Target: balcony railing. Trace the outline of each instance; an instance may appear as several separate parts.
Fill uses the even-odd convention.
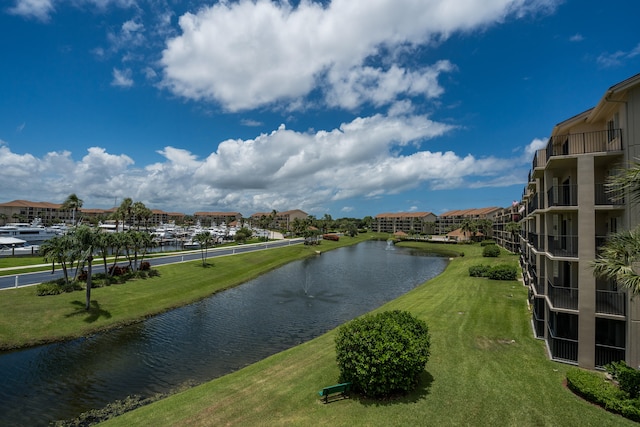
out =
[[[549,139],[546,149],[547,158],[549,159],[554,156],[573,155],[591,153],[618,151],[622,150],[622,136],[620,128],[608,130],[555,136]]]
[[[596,183],[594,197],[595,195],[595,205],[624,205],[625,201],[620,192],[613,192],[603,183]]]
[[[548,343],[551,354],[552,359],[557,360],[561,360],[571,362],[577,362],[578,354],[578,341],[571,339],[554,337],[550,332]]]
[[[548,293],[549,299],[553,307],[556,308],[576,310],[578,309],[578,289],[576,288],[562,287],[554,286],[552,282],[548,280],[547,282],[548,286]]]
[[[537,338],[544,338],[544,320],[540,320],[535,318],[533,320],[533,324],[535,336]]]
[[[608,346],[600,344],[596,344],[595,353],[595,367],[603,367],[608,364],[618,361],[625,360],[625,348]]]
[[[548,204],[550,207],[555,206],[577,206],[577,185],[573,184],[568,184],[566,185],[560,185],[550,188],[547,193],[548,195]]]
[[[531,199],[527,205],[527,214],[530,214],[537,210],[539,206],[538,199],[538,193],[536,193],[532,195]]]
[[[533,233],[529,232],[527,237],[527,241],[537,250],[539,249],[539,237],[537,233]]]
[[[578,236],[572,235],[548,235],[548,242],[547,251],[551,254],[555,256],[572,257],[577,257],[578,253]]]
[[[596,290],[596,313],[604,314],[617,315],[626,316],[626,294],[616,291]]]

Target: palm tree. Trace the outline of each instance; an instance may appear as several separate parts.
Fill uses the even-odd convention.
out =
[[[198,233],[194,236],[194,240],[200,245],[202,259],[203,267],[206,266],[207,251],[209,247],[213,241],[213,237],[209,231],[205,231]]]
[[[640,227],[630,231],[625,231],[611,235],[601,249],[599,256],[592,263],[595,276],[608,279],[614,279],[619,285],[628,289],[634,294],[640,294]]]
[[[100,232],[96,234],[95,248],[97,252],[101,257],[103,261],[103,265],[105,274],[106,277],[108,274],[107,258],[109,254],[109,250],[114,246],[115,233]]]
[[[74,227],[76,224],[76,211],[81,208],[83,204],[83,200],[78,197],[75,193],[71,193],[66,199],[61,206],[61,210],[72,210],[72,223]]]
[[[71,235],[67,234],[60,236],[55,236],[42,243],[39,250],[43,257],[45,262],[52,262],[52,275],[55,271],[55,264],[58,263],[62,267],[65,283],[69,284],[68,263],[73,263],[73,247]]]
[[[140,224],[144,221],[146,228],[146,223],[148,219],[152,217],[152,211],[145,206],[143,202],[138,201],[131,204],[131,211],[132,215],[136,221],[137,230],[140,231]]]
[[[640,294],[640,226],[632,230],[619,232],[609,236],[607,242],[601,247],[599,255],[592,263],[595,276],[616,281],[619,285],[628,289],[635,295]],[[640,202],[640,163],[636,162],[628,168],[609,178],[606,184],[608,190],[614,200],[622,200],[627,192],[634,203]]]
[[[473,221],[467,218],[462,221],[460,228],[466,238],[468,232],[473,232],[474,236],[475,234],[475,225]]]
[[[78,247],[81,252],[81,257],[82,261],[87,263],[86,299],[85,309],[87,312],[90,308],[90,304],[92,281],[92,263],[94,258],[93,256],[98,240],[98,236],[99,230],[91,228],[87,226],[83,226],[76,229],[75,233],[74,233]]]
[[[129,223],[127,221],[131,219],[132,213],[132,208],[133,202],[131,198],[125,198],[120,205],[117,210],[118,215],[123,218],[123,229],[124,231],[124,226]]]
[[[616,201],[623,200],[625,193],[629,193],[632,201],[636,203],[640,202],[640,162],[637,161],[632,163],[628,168],[621,168],[617,170],[615,174],[609,177],[607,181],[606,186],[612,200]]]

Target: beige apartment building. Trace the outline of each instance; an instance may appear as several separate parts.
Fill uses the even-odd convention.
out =
[[[499,245],[511,252],[516,253],[520,251],[520,233],[518,227],[521,227],[520,221],[521,219],[521,209],[524,210],[519,202],[514,202],[510,207],[504,208],[495,213],[493,220],[493,239]]]
[[[195,212],[193,216],[195,220],[200,221],[201,225],[206,226],[220,226],[225,225],[232,226],[239,225],[242,220],[242,214],[238,212]]]
[[[478,208],[450,211],[439,215],[436,224],[437,230],[437,234],[444,235],[461,227],[461,226],[465,220],[482,220],[484,219],[494,221],[494,217],[502,210],[498,207],[487,207],[485,208]]]
[[[290,210],[281,212],[276,212],[272,222],[267,226],[272,229],[290,230],[293,223],[296,219],[301,220],[306,220],[309,216],[307,213],[299,209]],[[252,226],[259,227],[263,218],[269,218],[273,215],[273,211],[271,212],[260,212],[252,214],[250,218]]]
[[[63,222],[70,223],[73,221],[73,213],[69,210],[61,210],[62,204],[46,202],[36,202],[24,200],[15,200],[10,202],[0,203],[0,226],[10,222],[26,222],[31,223],[38,217],[44,225],[52,225]],[[105,209],[87,208],[80,208],[76,215],[76,220],[83,221],[93,220],[106,222],[113,221],[112,216],[116,212],[116,208]],[[151,217],[147,222],[147,226],[156,225],[169,222],[179,222],[186,216],[182,213],[170,212],[154,209]]]
[[[373,218],[372,227],[373,231],[392,234],[401,231],[408,234],[432,234],[435,229],[436,215],[430,212],[410,212],[408,213],[382,213],[377,215]]]
[[[633,299],[625,290],[617,287],[616,283],[595,278],[590,264],[596,257],[599,246],[605,242],[608,234],[638,226],[638,206],[625,201],[615,201],[605,189],[606,179],[617,170],[640,156],[640,74],[608,88],[595,107],[557,124],[553,129],[546,147],[535,154],[522,201],[524,206],[521,237],[521,259],[525,284],[529,286],[533,328],[536,336],[546,342],[551,359],[590,368],[600,368],[613,361],[624,360],[631,366],[640,368],[640,298]]]

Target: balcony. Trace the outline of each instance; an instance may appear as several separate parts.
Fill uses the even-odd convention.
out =
[[[565,257],[577,257],[578,253],[578,236],[572,235],[548,235],[548,242],[547,250],[550,254],[554,256]]]
[[[531,199],[527,205],[527,209],[526,214],[530,214],[537,210],[539,206],[537,194],[534,194]]]
[[[534,287],[537,295],[545,295],[545,292],[544,281],[539,279],[537,276],[532,278],[532,284]]]
[[[599,206],[606,205],[620,206],[625,204],[624,198],[620,192],[614,192],[608,189],[605,183],[596,183],[594,193],[595,198],[594,203]]]
[[[602,345],[603,344],[596,344],[595,353],[595,366],[601,368],[610,363],[618,361],[625,360],[625,348]]]
[[[527,241],[535,248],[533,249],[539,250],[540,245],[539,242],[539,237],[537,233],[528,232]]]
[[[563,309],[578,310],[578,289],[576,288],[554,286],[552,282],[548,280],[547,282],[548,286],[548,296],[552,306],[557,309]]]
[[[560,185],[550,188],[547,193],[548,195],[548,203],[549,207],[558,206],[577,206],[577,184],[567,184],[565,185]]]
[[[546,153],[548,160],[555,156],[559,156],[618,151],[622,150],[622,136],[620,128],[609,130],[581,133],[553,136],[549,141],[546,148]]]
[[[621,292],[604,290],[596,290],[596,313],[612,315],[618,315],[622,316],[626,315],[626,294]]]
[[[559,360],[576,363],[578,356],[578,341],[573,339],[554,337],[549,329],[549,335],[548,344],[552,360]]]
[[[532,313],[533,325],[536,338],[544,338],[544,334],[545,322],[544,318],[545,306],[543,300],[535,299],[532,305],[533,308]]]

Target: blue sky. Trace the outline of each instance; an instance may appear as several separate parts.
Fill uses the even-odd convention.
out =
[[[507,206],[521,197],[534,150],[542,147],[555,124],[596,105],[608,87],[640,72],[639,5],[637,1],[553,0],[381,0],[374,2],[339,0],[321,2],[118,0],[12,0],[0,2],[0,202],[22,199],[60,203],[75,192],[88,208],[110,208],[127,196],[154,209],[192,213],[196,211],[238,211],[245,215],[263,211],[301,209],[316,216],[361,217],[386,212],[429,211],[439,214],[454,209]]]

